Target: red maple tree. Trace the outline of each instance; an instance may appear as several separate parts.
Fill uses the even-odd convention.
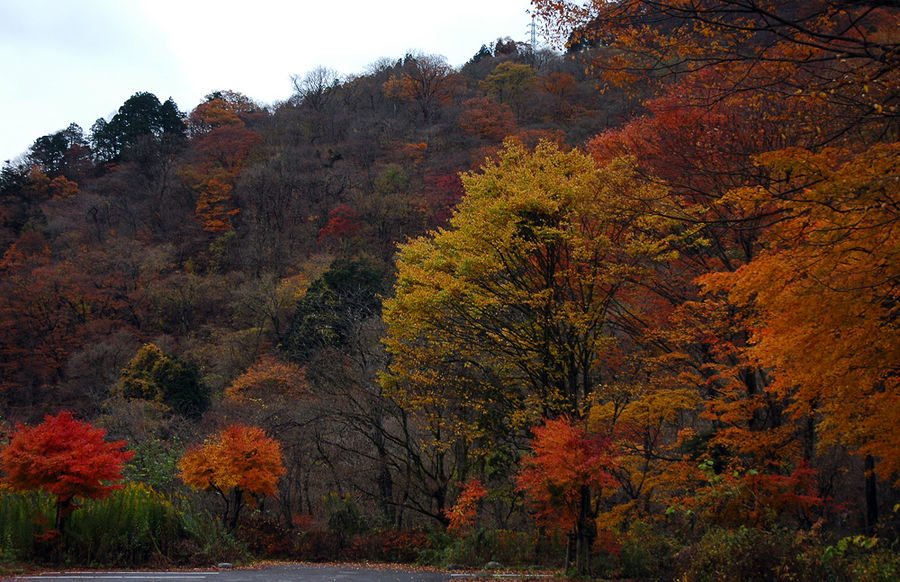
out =
[[[63,411],[55,416],[47,415],[42,423],[30,427],[18,423],[9,443],[0,453],[0,466],[5,474],[4,481],[14,490],[43,490],[56,496],[56,528],[60,530],[66,518],[75,508],[75,498],[103,498],[120,487],[122,465],[134,455],[133,451],[124,450],[125,441],[105,441],[106,431],[75,419],[71,411]]]
[[[444,511],[444,514],[449,521],[448,528],[451,531],[461,532],[470,528],[474,525],[478,512],[478,503],[486,496],[487,492],[482,483],[479,479],[474,478],[467,481],[463,486],[456,503],[450,508]]]
[[[556,530],[570,533],[575,542],[574,557],[571,553],[572,547],[567,549],[566,563],[574,562],[579,572],[589,572],[590,548],[597,535],[595,522],[601,492],[604,487],[617,487],[617,482],[612,472],[616,467],[616,456],[611,438],[587,432],[581,424],[566,417],[546,420],[544,424],[533,428],[534,437],[531,444],[533,455],[522,459],[518,476],[518,489],[526,494],[535,509],[535,517],[538,522]]]

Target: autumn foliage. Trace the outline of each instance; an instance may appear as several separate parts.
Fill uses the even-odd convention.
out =
[[[449,521],[448,529],[452,531],[461,531],[473,526],[477,518],[479,502],[486,496],[487,492],[482,483],[479,479],[475,478],[465,482],[456,501],[452,507],[444,513]]]
[[[708,289],[725,289],[738,305],[753,306],[755,329],[747,355],[775,372],[771,391],[791,400],[788,410],[796,419],[820,414],[819,431],[824,443],[850,445],[881,460],[877,469],[884,478],[895,478],[900,466],[900,416],[900,388],[897,373],[900,350],[896,320],[898,257],[895,246],[900,233],[894,186],[900,175],[900,152],[895,144],[880,144],[860,153],[830,148],[817,154],[796,148],[760,158],[783,180],[773,194],[752,190],[746,196],[773,196],[785,217],[765,235],[767,247],[757,258],[734,273],[714,273],[702,278]],[[799,194],[785,196],[787,188]]]
[[[276,400],[280,397],[301,397],[308,388],[305,369],[292,363],[285,363],[270,355],[263,355],[249,368],[235,379],[225,390],[225,399],[230,401],[243,402],[253,401],[259,403]]]
[[[266,436],[261,428],[238,425],[231,425],[211,437],[202,445],[189,449],[179,463],[180,477],[191,488],[206,491],[214,491],[226,501],[225,517],[231,527],[236,524],[240,510],[244,502],[243,496],[245,492],[251,495],[249,502],[254,504],[256,498],[274,495],[277,489],[278,480],[284,472],[280,443]]]
[[[230,100],[219,96],[202,103],[191,114],[189,120],[197,145],[193,163],[183,166],[181,173],[185,180],[196,192],[196,217],[206,232],[219,233],[229,230],[233,218],[241,210],[235,206],[232,193],[236,182],[251,151],[262,140],[258,134],[246,128],[243,116],[253,110],[252,104],[237,100]]]
[[[189,451],[179,464],[183,480],[192,487],[198,489],[228,491],[237,488],[261,496],[274,494],[279,476],[283,472],[280,443],[264,435],[261,428],[232,425],[221,431],[203,445]]]
[[[546,525],[566,531],[573,531],[584,502],[583,489],[592,490],[590,500],[605,487],[615,487],[617,483],[612,473],[616,466],[616,455],[610,439],[597,434],[588,434],[581,425],[565,417],[553,420],[549,420],[532,430],[534,437],[531,443],[532,456],[524,457],[517,479],[518,488],[526,494],[533,504],[537,520]]]
[[[43,422],[34,426],[17,425],[8,445],[0,453],[0,466],[5,474],[2,480],[15,490],[43,490],[57,497],[58,524],[73,507],[76,497],[92,499],[106,497],[114,490],[120,488],[122,465],[135,454],[124,449],[125,441],[108,442],[104,439],[106,431],[75,419],[70,411],[64,411],[54,416],[47,416]]]
[[[361,220],[360,213],[351,207],[345,205],[341,205],[329,211],[328,222],[319,232],[318,239],[321,242],[330,239],[340,240],[349,239],[357,235],[364,226]]]
[[[464,555],[474,566],[508,540],[531,537],[555,567],[566,544],[568,565],[616,579],[872,579],[840,567],[854,551],[831,537],[865,532],[860,544],[896,554],[900,493],[900,266],[898,204],[900,177],[900,9],[895,2],[744,0],[533,0],[533,13],[568,46],[565,54],[498,38],[457,69],[437,54],[378,60],[362,75],[344,78],[324,67],[294,79],[297,95],[264,108],[238,93],[217,90],[188,115],[139,93],[110,122],[98,120],[89,143],[78,126],[38,139],[26,155],[0,172],[0,416],[12,423],[71,407],[132,440],[137,455],[126,471],[177,497],[176,472],[204,510],[224,502],[223,522],[233,528],[245,503],[276,494],[240,525],[269,531],[286,553],[290,529],[330,523],[346,550],[371,523],[395,530],[449,524],[448,548],[430,548],[441,560]],[[62,501],[102,493],[85,485],[95,455],[77,452],[66,470],[84,466],[80,493],[50,490],[70,481],[35,477],[17,489],[45,487]],[[25,461],[18,428],[3,456],[8,483],[40,464]],[[762,568],[776,537],[793,562]],[[748,560],[754,575],[729,570],[733,556]],[[228,427],[182,454],[209,427]],[[729,540],[726,559],[708,559],[721,540]],[[709,563],[709,577],[681,570]]]
[[[441,55],[408,55],[403,64],[403,71],[393,76],[383,84],[384,95],[408,103],[422,113],[424,120],[428,122],[442,103],[448,102],[460,86],[460,78]]]

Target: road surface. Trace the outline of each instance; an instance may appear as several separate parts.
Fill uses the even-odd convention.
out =
[[[468,576],[455,573],[351,567],[306,565],[274,565],[248,569],[217,569],[190,571],[112,571],[106,572],[58,571],[11,578],[13,582],[80,582],[176,582],[180,581],[191,582],[446,582]]]

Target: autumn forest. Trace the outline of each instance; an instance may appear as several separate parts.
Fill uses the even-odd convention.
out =
[[[562,50],[545,49],[503,38],[487,43],[460,68],[426,52],[379,60],[357,75],[343,78],[326,66],[292,76],[293,97],[269,106],[223,87],[190,111],[148,92],[135,93],[109,118],[42,136],[0,174],[0,575],[28,565],[195,566],[262,559],[405,562],[439,567],[536,569],[571,575],[648,580],[896,580],[900,573],[900,6],[893,1],[783,0],[533,0],[532,11]]]

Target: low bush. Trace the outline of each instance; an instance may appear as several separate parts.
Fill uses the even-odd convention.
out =
[[[397,563],[413,563],[418,559],[421,553],[430,547],[430,541],[424,532],[417,530],[408,530],[404,531],[390,530],[377,531],[373,530],[357,537],[343,557],[347,559]]]
[[[131,482],[123,489],[102,500],[88,500],[72,514],[64,533],[66,559],[71,562],[90,566],[127,565],[139,565],[154,562],[167,563],[172,561],[178,541],[184,537],[181,519],[173,505],[149,486],[141,483]]]
[[[900,580],[900,555],[897,551],[896,543],[890,544],[886,540],[873,537],[855,536],[844,538],[824,548],[819,555],[826,575],[825,580],[871,582],[886,582]]]
[[[182,511],[147,485],[131,482],[105,499],[83,501],[67,520],[63,533],[52,528],[55,518],[55,501],[51,495],[37,491],[31,492],[0,491],[0,559],[37,563],[61,563],[84,566],[124,566],[159,565],[196,561],[204,556],[204,547],[216,545],[204,540],[216,539],[214,519],[188,511]]]
[[[0,485],[0,561],[6,562],[25,561],[42,561],[50,557],[54,546],[51,542],[56,537],[53,529],[55,502],[52,496],[38,492],[26,493],[17,493],[4,489]]]
[[[190,565],[203,566],[220,562],[239,563],[250,560],[251,554],[246,545],[224,526],[221,521],[215,518],[208,512],[186,502],[179,514],[181,518],[181,523],[186,533],[186,538],[181,541],[179,554],[180,558],[186,558]]]
[[[305,531],[298,534],[296,553],[296,559],[304,561],[321,562],[334,560],[340,553],[342,545],[342,540],[337,534],[321,531]]]
[[[257,557],[292,559],[296,558],[298,550],[298,537],[296,533],[283,525],[280,521],[259,511],[255,511],[241,519],[238,529],[236,533],[239,540],[245,544],[250,553]]]
[[[341,549],[355,536],[369,531],[369,527],[365,518],[355,501],[349,495],[341,496],[333,492],[324,500],[328,517],[327,527],[329,532],[339,537]]]
[[[764,582],[783,579],[790,573],[792,579],[806,580],[815,565],[800,559],[806,552],[796,544],[796,535],[786,530],[773,531],[744,527],[733,529],[716,528],[711,530],[696,544],[682,551],[678,557],[679,569],[684,572],[683,581],[688,582],[715,582],[723,580],[740,580],[746,582]]]
[[[698,582],[729,579],[747,581],[789,580],[799,582],[883,582],[900,580],[900,557],[895,544],[876,538],[857,536],[842,539],[833,544],[827,544],[818,536],[802,530],[775,529],[769,530],[742,527],[734,529],[711,529],[696,545],[680,553],[678,561],[684,574],[680,580],[687,582]]]
[[[632,578],[661,579],[667,579],[672,576],[676,554],[681,547],[680,543],[672,536],[651,524],[642,522],[636,522],[629,527],[622,540],[619,556],[623,576]]]
[[[547,536],[531,531],[523,532],[507,530],[481,528],[458,536],[452,536],[444,532],[429,534],[430,547],[420,552],[419,563],[445,567],[451,565],[478,568],[483,567],[486,562],[494,561],[510,567],[535,567],[558,566],[564,554],[565,540],[563,536]]]

